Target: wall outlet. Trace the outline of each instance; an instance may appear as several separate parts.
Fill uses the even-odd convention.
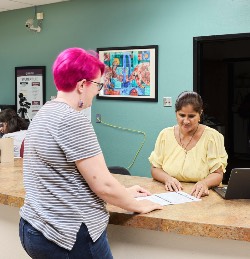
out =
[[[101,114],[96,114],[96,123],[101,123]]]
[[[166,107],[171,107],[172,105],[172,97],[163,97],[163,106]]]

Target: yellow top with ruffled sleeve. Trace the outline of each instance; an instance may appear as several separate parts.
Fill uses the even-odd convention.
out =
[[[174,132],[174,127],[165,128],[159,134],[155,144],[155,148],[149,158],[150,163],[157,168],[162,168],[166,173],[180,181],[189,182],[196,182],[203,179],[221,167],[224,173],[227,165],[227,160],[228,156],[224,146],[224,137],[216,130],[206,126],[200,138],[194,147],[187,152],[180,146],[175,137]]]

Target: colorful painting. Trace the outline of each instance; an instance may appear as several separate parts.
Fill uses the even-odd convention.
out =
[[[103,80],[104,86],[97,97],[99,99],[111,99],[130,100],[153,101],[157,102],[158,100],[157,76],[158,52],[158,46],[154,45],[152,46],[135,47],[115,48],[102,48],[97,49],[100,59],[105,65],[105,72],[103,76]]]

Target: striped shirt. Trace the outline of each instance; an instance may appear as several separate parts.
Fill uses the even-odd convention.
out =
[[[84,114],[75,110],[63,102],[51,101],[45,104],[39,111],[31,123],[26,135],[25,142],[23,170],[24,174],[24,184],[26,192],[24,205],[20,210],[20,216],[29,222],[33,227],[42,232],[45,237],[66,249],[71,250],[76,240],[77,233],[82,223],[86,225],[93,241],[96,241],[107,227],[109,216],[104,203],[89,187],[75,165],[75,161],[95,156],[102,152],[93,128],[91,123]]]

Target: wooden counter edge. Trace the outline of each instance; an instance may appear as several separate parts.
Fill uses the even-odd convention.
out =
[[[156,218],[146,217],[142,214],[121,213],[109,211],[110,213],[110,217],[109,224],[137,228],[159,231],[163,232],[167,232],[179,234],[214,238],[223,239],[227,239],[250,242],[250,228],[232,227],[228,227],[212,224],[198,223],[182,221],[164,219],[160,218]]]
[[[150,213],[146,215],[126,212],[116,212],[109,210],[110,216],[109,224],[117,225],[127,227],[138,228],[157,231],[175,233],[177,234],[188,235],[206,237],[222,239],[229,239],[234,240],[245,241],[250,242],[250,229],[246,228],[236,227],[227,227],[213,224],[197,223],[182,221],[173,220],[158,218],[149,217]],[[0,204],[6,205],[19,208],[23,206],[24,200],[22,197],[18,197],[0,194]]]

